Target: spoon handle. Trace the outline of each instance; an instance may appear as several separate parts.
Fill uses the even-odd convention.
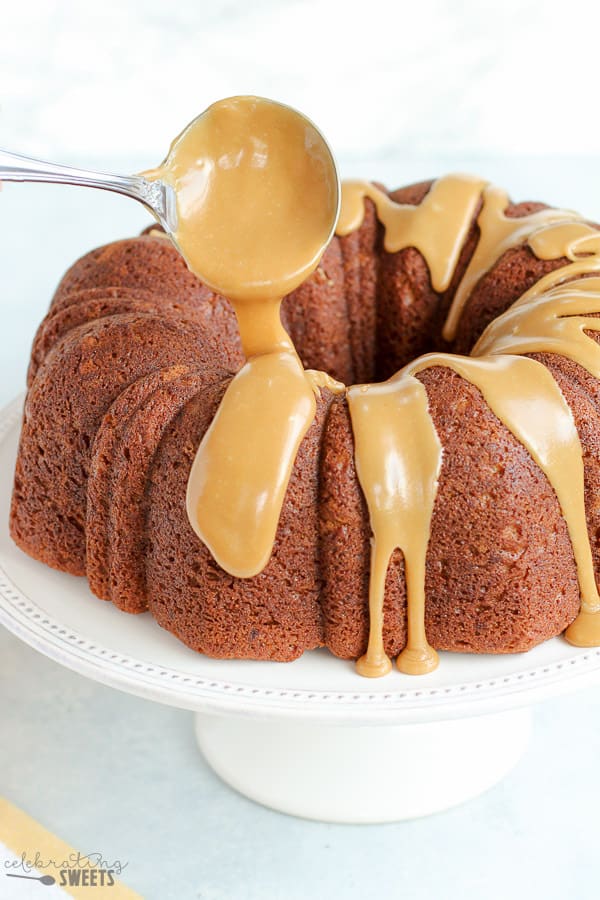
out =
[[[123,194],[137,200],[146,206],[169,232],[176,229],[176,214],[173,190],[160,181],[149,181],[140,175],[131,175],[127,176],[91,171],[53,163],[31,158],[0,149],[0,182],[44,182],[76,185],[103,189]]]
[[[6,873],[6,876],[9,877],[24,879],[31,880],[41,880],[40,876],[24,875],[25,874]]]

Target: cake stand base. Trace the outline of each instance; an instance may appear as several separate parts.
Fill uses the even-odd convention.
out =
[[[490,788],[512,769],[526,749],[531,732],[531,709],[526,707],[499,713],[421,724],[352,727],[322,723],[278,721],[200,713],[195,714],[196,737],[201,750],[208,763],[223,780],[245,796],[276,810],[313,820],[342,823],[384,823],[425,816],[459,804]]]

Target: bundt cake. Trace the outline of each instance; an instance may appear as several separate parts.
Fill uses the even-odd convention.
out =
[[[250,578],[225,572],[190,525],[185,499],[194,459],[234,376],[245,364],[233,307],[192,275],[179,253],[158,229],[96,249],[75,263],[63,278],[34,340],[9,524],[14,541],[32,557],[73,575],[87,575],[92,592],[131,614],[146,611],[193,650],[215,657],[290,660],[320,645],[346,660],[362,657],[364,674],[380,674],[388,657],[401,657],[404,671],[427,671],[435,665],[435,649],[480,653],[521,652],[566,630],[574,644],[600,644],[597,583],[600,566],[600,231],[576,214],[535,203],[513,204],[501,190],[467,176],[450,176],[389,192],[370,182],[345,182],[338,231],[313,275],[283,301],[281,319],[305,367],[330,374],[316,383],[316,416],[298,448],[267,566]]]

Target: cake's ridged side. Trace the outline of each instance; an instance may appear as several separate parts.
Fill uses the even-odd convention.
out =
[[[67,271],[36,339],[11,511],[11,533],[26,553],[76,575],[85,573],[86,533],[92,590],[132,612],[148,606],[159,623],[193,648],[215,656],[289,660],[323,643],[340,657],[359,657],[367,644],[370,531],[367,510],[355,471],[352,430],[346,403],[324,391],[315,422],[301,446],[284,505],[271,562],[256,579],[236,579],[222,571],[192,531],[184,508],[187,480],[195,452],[214,415],[232,372],[242,364],[239,339],[230,303],[202,286],[166,239],[146,236],[95,249]],[[522,651],[562,631],[578,613],[579,593],[571,545],[554,490],[524,448],[491,412],[477,389],[447,368],[433,368],[420,374],[444,452],[427,559],[426,633],[434,648],[488,652]],[[372,203],[368,200],[361,228],[333,242],[312,279],[284,301],[282,313],[305,363],[353,382],[387,376],[418,353],[445,346],[440,336],[444,317],[478,239],[475,215],[450,287],[443,295],[433,293],[425,260],[415,248],[386,254]],[[537,354],[553,374],[573,412],[583,448],[588,525],[597,576],[600,572],[600,386],[585,370],[561,357]],[[567,260],[542,261],[523,245],[507,251],[473,290],[460,321],[453,350],[466,353],[489,321],[503,311],[544,274],[565,264]],[[406,643],[406,599],[403,556],[396,550],[387,574],[383,637],[387,653],[395,657]],[[430,182],[391,194],[399,202],[416,204],[425,196]],[[506,215],[521,216],[543,207],[541,203],[510,205]]]
[[[119,300],[134,300],[147,301],[156,297],[158,293],[146,289],[126,287],[120,285],[93,287],[67,291],[63,291],[61,282],[50,304],[46,318],[47,319],[56,314],[62,313],[70,307],[88,303],[88,301]]]
[[[110,406],[103,417],[93,442],[87,486],[86,530],[86,568],[91,590],[102,599],[113,600],[110,579],[112,527],[111,516],[114,497],[113,486],[120,455],[124,453],[123,441],[133,417],[160,385],[188,373],[191,367],[178,365],[168,369],[154,371],[137,380],[124,389]]]
[[[435,503],[426,567],[426,628],[429,641],[437,649],[494,653],[524,650],[563,631],[574,618],[580,606],[577,575],[568,533],[554,491],[529,454],[493,414],[477,389],[449,369],[433,368],[417,376],[426,386],[432,418],[444,449],[439,488]],[[321,550],[324,580],[323,602],[326,644],[336,655],[353,659],[365,652],[368,638],[369,531],[366,508],[355,471],[351,427],[346,406],[338,402],[331,408],[325,440],[321,478]],[[388,569],[384,610],[384,641],[387,654],[395,657],[406,643],[406,597],[402,554],[397,550]]]
[[[491,412],[477,389],[450,371],[436,370],[419,376],[428,388],[432,417],[445,450],[427,561],[427,630],[431,643],[438,648],[498,652],[525,649],[564,630],[578,612],[579,598],[575,564],[565,524],[552,487],[525,450]],[[321,480],[321,530],[326,644],[340,656],[356,657],[365,651],[368,633],[368,600],[370,537],[367,508],[356,477],[351,426],[345,404],[339,400],[332,407],[325,436]],[[475,249],[478,237],[476,211],[451,284],[443,296],[433,293],[425,260],[414,247],[394,254],[380,252],[377,289],[379,376],[387,376],[416,355],[444,345],[440,335],[453,295]],[[497,266],[502,272],[497,284],[498,311],[502,311],[523,293],[516,286],[514,266],[520,283],[527,286],[566,260],[550,263],[536,259],[525,245],[505,253]],[[388,655],[395,657],[406,641],[406,603],[402,554],[396,550],[387,574],[384,610],[384,641]],[[470,346],[488,322],[484,300],[479,308],[471,309],[459,324],[457,340]],[[396,202],[416,204],[426,195],[430,182],[390,194]],[[507,215],[521,217],[545,206],[528,203],[508,206]],[[479,496],[497,499],[495,509],[478,508]],[[356,240],[365,225],[341,241]],[[478,546],[471,536],[481,535]],[[460,416],[454,418],[462,399]]]
[[[214,294],[189,271],[183,259],[170,242],[162,237],[142,236],[134,238],[120,240],[95,249],[83,256],[65,273],[53,297],[51,308],[60,308],[66,297],[82,290],[108,288],[116,286],[159,294],[167,299],[171,299],[183,305],[196,305],[203,298],[218,308],[225,303],[231,309],[230,304]]]
[[[115,605],[128,612],[140,612],[147,608],[146,560],[148,545],[147,515],[150,474],[156,452],[165,431],[173,419],[191,398],[210,385],[205,372],[195,370],[164,380],[139,406],[130,419],[113,462],[112,473],[109,536],[109,575],[110,597]],[[179,500],[185,507],[185,496]]]
[[[167,428],[155,457],[148,485],[147,579],[149,608],[159,623],[193,648],[217,657],[290,660],[323,643],[320,601],[321,586],[318,531],[318,476],[321,438],[326,412],[332,397],[325,390],[317,406],[317,417],[300,446],[298,458],[291,477],[271,559],[265,569],[253,579],[236,579],[222,570],[193,532],[187,518],[184,501],[189,473],[200,440],[212,420],[226,386],[209,389],[190,401]]]
[[[55,567],[76,574],[85,574],[85,531],[88,477],[93,443],[105,412],[128,385],[153,371],[177,365],[206,366],[207,372],[218,373],[230,370],[226,349],[198,326],[162,317],[122,314],[72,329],[51,351],[33,382],[26,401],[11,510],[11,533],[16,542],[31,555]]]
[[[369,629],[368,600],[370,560],[370,529],[366,505],[355,470],[353,437],[349,413],[346,402],[337,397],[329,411],[324,437],[321,460],[319,510],[321,571],[323,580],[321,603],[323,611],[325,643],[332,652],[343,658],[356,658],[366,650]],[[402,553],[395,551],[387,573],[384,612],[384,638],[387,647],[399,653],[406,641],[406,596]]]
[[[369,551],[370,529],[366,504],[355,472],[353,439],[349,411],[343,398],[336,398],[330,407],[323,439],[320,474],[319,509],[321,574],[323,582],[321,597],[326,645],[338,656],[351,658],[359,655],[366,646],[368,635],[368,619]]]
[[[452,344],[452,352],[463,354],[468,353],[488,324],[507,309],[545,275],[568,264],[569,260],[564,258],[549,260],[538,259],[526,243],[504,252],[495,264],[476,284],[467,301],[461,315],[456,336]],[[517,204],[510,204],[505,211],[507,217],[519,218],[549,208],[543,203],[526,202]]]
[[[377,295],[377,358],[376,379],[381,380],[387,378],[416,356],[433,348],[436,342],[436,330],[432,327],[439,314],[440,296],[432,288],[427,264],[421,253],[412,246],[394,253],[389,253],[382,249],[379,257]],[[397,202],[414,206],[419,205],[428,192],[433,182],[427,181],[388,194]]]
[[[338,241],[341,251],[344,274],[344,285],[349,331],[349,343],[353,375],[351,383],[360,383],[374,380],[376,365],[376,305],[378,266],[382,236],[374,205],[370,200],[366,200],[364,218],[360,228],[341,238],[334,237],[333,241]]]
[[[238,366],[242,363],[241,346],[234,311],[229,301],[209,289],[190,272],[181,256],[169,240],[159,237],[141,236],[114,242],[90,252],[77,261],[66,273],[58,286],[50,305],[49,316],[75,303],[80,304],[85,300],[102,299],[117,290],[119,298],[127,296],[147,301],[151,299],[185,318],[191,318],[206,329],[209,336],[217,336],[230,357],[235,359]]]
[[[153,316],[162,316],[202,323],[200,318],[191,310],[183,312],[172,302],[162,300],[157,296],[148,294],[146,299],[128,297],[118,298],[104,298],[74,303],[59,311],[50,313],[43,321],[34,340],[28,375],[28,384],[31,385],[41,364],[52,349],[68,332],[79,326],[96,320],[126,313],[147,314]]]
[[[572,360],[553,354],[530,354],[536,359],[543,363],[552,373],[571,409],[583,450],[583,458],[586,516],[596,579],[600,583],[600,382],[587,371]],[[600,343],[600,334],[589,331],[585,333]]]
[[[328,247],[315,273],[283,301],[281,313],[282,322],[292,339],[305,369],[319,369],[325,371],[333,377],[347,384],[352,379],[353,373],[349,328],[344,286],[344,272],[339,242],[335,239]]]
[[[477,388],[447,368],[432,368],[417,375],[426,387],[432,419],[443,447],[442,467],[434,509],[426,570],[426,628],[429,641],[438,649],[478,652],[511,652],[525,650],[565,629],[579,610],[579,592],[575,562],[566,524],[552,486],[524,447],[493,414]]]

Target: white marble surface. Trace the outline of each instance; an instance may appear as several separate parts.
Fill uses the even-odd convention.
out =
[[[106,0],[99,5],[31,0],[2,8],[3,44],[0,56],[0,145],[41,155],[128,171],[158,161],[173,133],[213,98],[237,92],[263,92],[298,105],[324,127],[347,175],[361,174],[398,184],[451,169],[479,172],[509,187],[516,198],[542,199],[578,208],[600,220],[600,188],[594,156],[600,152],[600,119],[590,108],[597,76],[598,4],[540,2],[462,3],[423,0],[419,4],[371,2],[366,16],[364,3],[213,0],[209,5],[181,1],[173,12],[165,3]],[[59,668],[2,631],[0,635],[0,792],[75,845],[130,861],[122,879],[150,900],[303,900],[307,897],[371,898],[375,883],[382,895],[420,900],[470,897],[560,900],[598,897],[597,817],[600,806],[600,777],[595,761],[600,751],[600,690],[591,690],[540,706],[532,748],[518,768],[499,786],[469,805],[426,820],[381,827],[328,826],[286,818],[250,803],[220,783],[197,754],[190,715],[115,692]],[[6,185],[0,196],[0,403],[22,390],[31,337],[62,271],[80,252],[146,225],[144,212],[120,197],[51,186]],[[557,110],[566,113],[570,128],[554,129]],[[188,87],[179,95],[175,86],[183,78]]]

